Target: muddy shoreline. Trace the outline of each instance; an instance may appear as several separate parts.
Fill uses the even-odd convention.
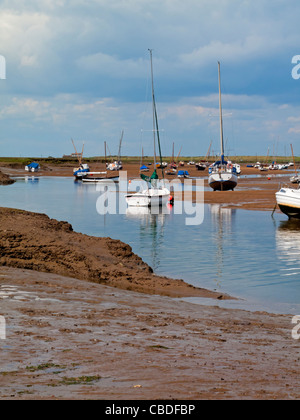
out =
[[[300,399],[299,372],[299,341],[292,338],[292,315],[279,315],[235,309],[223,309],[216,306],[217,299],[230,299],[230,297],[188,285],[184,282],[156,276],[150,267],[134,254],[127,244],[107,238],[95,238],[74,232],[68,222],[52,220],[48,216],[17,210],[0,208],[0,315],[6,319],[6,340],[0,339],[1,360],[0,369],[0,399],[16,400],[23,399],[89,399],[122,400],[178,399],[183,400],[224,399]],[[278,183],[289,179],[289,172],[284,179],[269,175],[260,179],[244,178],[234,192],[206,192],[204,201],[242,208],[268,211],[274,208],[274,193],[278,188]],[[180,299],[186,296],[208,297],[211,302],[210,306],[190,304]],[[70,176],[69,169],[62,168],[59,176]],[[47,171],[40,176],[57,175],[57,171]]]
[[[53,273],[82,280],[149,294],[156,294],[177,297],[188,297],[193,296],[223,299],[229,299],[229,296],[189,285],[182,280],[176,280],[155,275],[151,267],[146,264],[140,257],[133,253],[130,246],[118,240],[94,237],[74,232],[72,226],[67,222],[50,219],[47,215],[0,207],[0,266],[28,269],[36,271]]]

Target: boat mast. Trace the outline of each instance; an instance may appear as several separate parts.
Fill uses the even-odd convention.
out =
[[[124,130],[122,130],[121,137],[119,142],[118,157],[118,162],[119,164],[121,153],[121,148],[124,132]]]
[[[150,53],[151,71],[152,92],[153,113],[153,121],[154,141],[154,163],[156,166],[156,160],[155,139],[155,133],[157,133],[158,147],[159,147],[160,161],[162,172],[162,176],[164,179],[164,174],[162,164],[162,159],[160,141],[158,125],[158,119],[157,114],[155,101],[154,86],[153,70],[152,57],[152,49],[148,49]]]
[[[153,137],[154,157],[154,165],[156,169],[156,150],[155,145],[156,141],[155,130],[155,114],[154,95],[154,90],[153,73],[152,54],[152,49],[148,49],[150,54],[151,75],[152,91],[152,101],[153,119]]]
[[[292,153],[293,160],[295,173],[296,177],[298,176],[296,166],[294,155],[293,151],[293,147],[292,144],[290,144]]]
[[[224,161],[224,149],[223,130],[223,126],[222,111],[221,92],[221,83],[220,66],[220,62],[218,62],[218,66],[219,84],[219,103],[220,121],[220,130],[221,148],[221,163],[225,162]]]

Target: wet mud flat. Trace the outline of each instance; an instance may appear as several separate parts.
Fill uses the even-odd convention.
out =
[[[234,309],[222,309],[214,305],[215,300],[211,298],[211,306],[191,304],[175,298],[134,292],[54,274],[0,266],[0,296],[1,314],[6,319],[6,340],[0,340],[1,357],[0,372],[0,399],[100,399],[111,400],[132,399],[136,400],[165,399],[299,399],[299,342],[291,337],[291,316],[252,312]]]

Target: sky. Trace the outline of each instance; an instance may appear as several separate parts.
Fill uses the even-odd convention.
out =
[[[71,138],[80,152],[84,146],[84,156],[104,155],[104,141],[108,145],[108,153],[117,154],[122,131],[124,130],[121,154],[128,156],[139,156],[143,147],[144,155],[152,155],[153,145],[150,58],[148,49],[152,49],[155,93],[163,155],[171,155],[174,142],[175,156],[205,156],[211,143],[211,153],[219,154],[220,146],[218,88],[218,60],[221,64],[221,79],[225,150],[227,156],[251,155],[290,156],[292,143],[295,155],[300,155],[300,81],[296,56],[300,54],[299,30],[300,4],[298,0],[36,0],[0,0],[0,156],[14,156],[57,157],[74,152]]]

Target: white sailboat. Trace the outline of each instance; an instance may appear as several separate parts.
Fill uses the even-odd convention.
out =
[[[210,187],[215,191],[217,190],[220,191],[234,190],[237,184],[238,179],[235,167],[229,162],[225,161],[224,156],[224,151],[223,128],[222,110],[221,93],[221,87],[220,66],[220,62],[218,62],[219,86],[219,101],[220,123],[220,129],[221,151],[221,156],[220,160],[211,165],[209,169],[209,177],[208,182]]]
[[[136,193],[126,195],[126,201],[129,206],[141,207],[162,206],[166,205],[170,199],[170,190],[164,186],[160,187],[158,185],[158,176],[155,169],[151,177],[141,174],[140,177],[148,183],[148,188]],[[152,88],[153,117],[154,148],[154,165],[156,164],[155,153],[155,149],[156,137],[158,143],[160,158],[160,166],[162,169],[162,176],[164,181],[163,163],[162,160],[158,124],[158,120],[155,101],[154,88],[153,75],[152,54],[152,50],[149,49],[150,55],[151,70]]]
[[[288,188],[281,188],[276,194],[276,200],[280,210],[290,218],[295,218],[300,219],[300,188],[296,189]]]

